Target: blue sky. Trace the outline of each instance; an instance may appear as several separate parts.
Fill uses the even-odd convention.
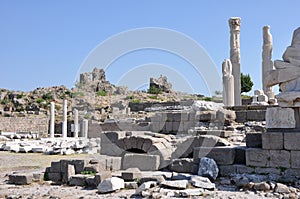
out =
[[[70,88],[74,85],[78,72],[82,70],[82,65],[94,48],[112,36],[132,29],[148,27],[155,27],[173,30],[183,34],[197,42],[208,54],[215,64],[220,76],[222,60],[229,57],[229,34],[228,19],[233,16],[238,16],[242,18],[241,33],[241,71],[250,75],[254,82],[254,89],[261,89],[261,65],[262,29],[263,25],[270,25],[273,38],[273,59],[280,59],[287,46],[290,45],[293,30],[300,26],[299,22],[300,16],[299,9],[300,5],[299,1],[293,0],[282,1],[260,0],[246,1],[236,0],[220,1],[222,0],[168,1],[151,0],[153,1],[135,0],[120,1],[113,0],[107,1],[79,0],[47,1],[29,0],[25,1],[5,0],[0,0],[0,65],[1,69],[0,88],[29,91],[39,87],[45,87],[59,85],[65,85]],[[107,79],[117,85],[123,75],[134,68],[147,65],[165,66],[181,75],[192,89],[194,93],[210,94],[205,85],[205,77],[197,77],[189,63],[174,54],[156,49],[148,49],[140,51],[134,51],[122,56],[113,62],[107,70]],[[154,66],[153,70],[167,76],[172,73],[164,70],[159,71]],[[172,82],[175,88],[182,89],[178,83]],[[148,82],[148,78],[143,81]]]

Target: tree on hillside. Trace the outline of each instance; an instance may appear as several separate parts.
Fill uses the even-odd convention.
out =
[[[253,83],[249,74],[243,75],[245,74],[241,73],[241,93],[246,92],[246,93],[250,91],[251,91],[252,87],[253,87]]]

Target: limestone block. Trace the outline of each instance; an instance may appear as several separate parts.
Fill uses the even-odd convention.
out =
[[[150,127],[150,131],[155,132],[160,132],[163,128],[165,124],[165,122],[159,121],[157,122],[151,122]]]
[[[193,175],[195,176],[191,176],[191,180],[190,180],[192,185],[195,187],[202,188],[210,190],[214,190],[215,188],[215,184],[211,182],[208,178],[200,176]]]
[[[300,107],[300,91],[293,91],[291,92],[285,92],[279,93],[276,97],[278,101],[279,106],[284,107]],[[298,67],[299,68],[300,70],[300,67]]]
[[[246,162],[246,151],[247,147],[241,146],[237,146],[239,147],[235,147],[235,155],[234,164],[244,164],[245,166]]]
[[[101,139],[101,145],[100,154],[103,155],[118,156],[120,156],[124,151],[124,150],[120,148],[117,144],[113,143],[107,143],[109,144],[104,143],[103,144]]]
[[[105,180],[98,185],[98,189],[99,193],[106,193],[114,191],[119,190],[125,187],[124,182],[124,180],[120,178],[116,177],[113,177],[109,178]]]
[[[270,150],[270,154],[269,165],[271,167],[279,167],[290,168],[290,152],[285,150]]]
[[[247,111],[235,111],[236,115],[236,122],[242,123],[247,121]]]
[[[75,169],[75,173],[78,174],[82,172],[84,170],[85,162],[84,160],[60,160],[61,170],[62,173],[66,173],[67,172],[67,168],[69,164],[72,165],[74,165]]]
[[[256,148],[248,148],[246,151],[246,165],[249,166],[267,167],[269,166],[270,153],[269,150],[260,149]]]
[[[250,166],[235,164],[237,165],[234,165],[232,166],[236,168],[236,172],[239,174],[249,173],[248,174],[254,173],[255,169],[252,167],[248,167]]]
[[[178,189],[186,189],[188,184],[188,180],[177,180],[169,181],[165,180],[167,181],[162,182],[160,185],[164,187]]]
[[[298,132],[287,132],[283,134],[284,140],[284,149],[291,150],[300,150],[300,133]]]
[[[230,176],[232,174],[236,173],[236,167],[235,167],[232,165],[219,165],[219,175],[223,177]]]
[[[203,157],[206,157],[214,159],[217,163],[219,165],[230,165],[234,163],[235,155],[235,147],[230,147],[232,146],[226,147],[200,147],[194,148],[194,162],[199,162],[199,159]]]
[[[125,182],[125,189],[137,189],[138,187],[138,183],[134,181],[130,181],[132,182]]]
[[[72,176],[71,176],[69,181],[69,185],[72,186],[85,186],[86,184],[86,179],[90,176],[81,174],[77,174]]]
[[[20,185],[27,185],[32,183],[33,175],[30,173],[16,173],[18,174],[13,174],[9,175],[9,182],[13,184]]]
[[[250,148],[261,148],[262,146],[262,133],[260,132],[250,132],[252,133],[247,133],[246,136],[246,146]]]
[[[106,170],[109,171],[117,171],[121,169],[122,157],[108,157],[106,160]]]
[[[258,95],[264,95],[264,91],[262,90],[254,90],[254,95],[260,96]]]
[[[281,174],[281,170],[278,168],[270,168],[256,167],[255,169],[255,173],[264,175],[265,174],[274,174],[279,175]]]
[[[141,170],[142,171],[153,171],[158,170],[160,163],[160,157],[157,155],[138,154],[132,154],[126,153],[122,158],[122,169],[135,168],[137,168]]]
[[[179,158],[181,159],[176,159],[172,160],[171,164],[168,167],[169,170],[172,171],[178,172],[181,173],[194,173],[194,163],[192,158]]]
[[[271,128],[294,128],[296,127],[296,123],[294,115],[294,110],[291,108],[271,107],[273,108],[267,108],[266,117],[266,128],[270,129]]]
[[[265,121],[265,119],[266,111],[262,110],[248,110],[247,113],[247,120],[250,121]]]
[[[96,186],[103,181],[108,178],[111,178],[112,176],[111,172],[109,171],[102,171],[100,172],[95,174],[94,179],[95,186]]]
[[[299,169],[300,167],[300,151],[291,151],[291,168],[295,168]]]
[[[168,132],[172,132],[173,130],[173,122],[166,122],[165,125],[165,130]]]
[[[268,149],[279,150],[283,149],[283,133],[279,132],[265,132],[267,133],[262,133],[262,148],[264,149]]]
[[[268,96],[263,94],[264,95],[259,95],[257,99],[258,99],[258,102],[268,102]]]
[[[124,179],[126,181],[132,181],[138,179],[139,179],[143,176],[142,175],[139,169],[137,168],[130,168],[125,171],[123,171],[121,175],[122,175],[122,179]]]
[[[47,173],[48,179],[54,182],[61,182],[62,180],[62,176],[60,172],[58,173]]]
[[[50,172],[57,173],[61,172],[61,168],[60,161],[56,162],[51,162]]]

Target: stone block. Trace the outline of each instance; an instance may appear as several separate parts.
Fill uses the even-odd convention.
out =
[[[9,175],[9,183],[19,185],[27,185],[32,183],[33,175],[30,173],[26,174],[28,173],[16,173],[18,174],[13,174]]]
[[[291,151],[291,168],[295,168],[299,169],[300,167],[300,151]]]
[[[205,157],[211,158],[215,160],[218,165],[230,165],[234,163],[235,155],[235,147],[227,146],[223,147],[200,147],[194,148],[194,162],[199,162],[200,158]]]
[[[137,189],[138,187],[138,183],[134,181],[130,182],[125,182],[125,183],[124,186],[125,184],[125,189]]]
[[[150,131],[155,132],[161,132],[159,131],[163,130],[165,123],[166,122],[159,121],[157,122],[151,122],[150,125]]]
[[[267,167],[269,166],[269,162],[270,156],[269,150],[260,149],[256,148],[248,148],[246,151],[246,165],[249,166]]]
[[[139,179],[143,176],[142,175],[139,169],[135,168],[131,168],[133,169],[127,169],[127,170],[122,172],[121,177],[122,175],[122,179],[124,179],[126,181],[132,181],[138,179]]]
[[[277,132],[265,132],[267,133],[262,133],[262,148],[265,149],[279,150],[283,149],[283,133]]]
[[[57,162],[51,162],[50,172],[57,173],[61,172],[61,166],[59,161]]]
[[[236,171],[236,167],[235,167],[232,165],[221,165],[217,168],[219,168],[219,175],[223,177],[230,176],[232,174],[234,174],[238,171]]]
[[[67,171],[68,165],[71,164],[69,165],[74,165],[75,169],[75,173],[78,174],[80,174],[84,169],[85,164],[84,160],[60,160],[61,170],[62,173],[66,173]]]
[[[101,145],[100,154],[103,155],[116,156],[120,156],[124,151],[124,150],[120,148],[117,144],[113,143],[102,143],[102,139],[101,141]]]
[[[122,169],[127,170],[125,169],[132,168],[137,168],[141,170],[142,171],[153,171],[158,170],[160,163],[160,157],[157,155],[139,154],[132,154],[126,153],[122,158]]]
[[[280,169],[276,168],[268,168],[256,167],[255,169],[255,173],[258,174],[264,175],[273,174],[280,175],[281,173]]]
[[[291,156],[289,151],[283,150],[270,150],[270,157],[269,166],[272,167],[279,167],[290,168],[290,158]]]
[[[173,131],[173,127],[172,123],[174,122],[165,122],[165,130],[168,132],[172,132]]]
[[[194,173],[194,163],[192,158],[182,158],[180,159],[176,159],[172,160],[171,164],[168,167],[169,170],[172,171],[180,173]]]
[[[247,133],[246,136],[246,146],[249,148],[261,148],[262,146],[262,133],[260,132],[250,132],[252,133]]]
[[[121,169],[121,167],[122,157],[110,157],[106,159],[106,170],[109,171],[117,171]]]
[[[267,129],[278,128],[294,128],[296,127],[296,123],[295,119],[294,110],[291,108],[271,107],[273,108],[267,108],[266,117],[266,127]]]
[[[246,164],[246,151],[247,147],[239,146],[235,148],[235,155],[234,164]]]
[[[265,121],[265,119],[266,111],[262,110],[248,110],[247,113],[247,121]]]
[[[236,115],[236,122],[242,123],[247,121],[247,111],[235,111]]]
[[[289,150],[300,150],[300,133],[298,132],[285,132],[287,133],[283,133],[284,141],[284,149]]]
[[[69,185],[72,186],[85,186],[86,184],[86,178],[90,177],[87,175],[80,174],[76,174],[76,175],[71,176],[69,181]]]
[[[236,172],[239,174],[245,174],[243,173],[251,174],[255,172],[255,169],[252,167],[251,167],[244,165],[237,164],[235,165],[231,165],[236,168]]]
[[[48,179],[54,182],[61,182],[62,180],[62,174],[60,173],[48,173],[46,174]]]
[[[96,186],[103,181],[108,178],[111,178],[112,176],[111,172],[107,171],[103,171],[99,173],[96,173],[94,177],[94,181]]]

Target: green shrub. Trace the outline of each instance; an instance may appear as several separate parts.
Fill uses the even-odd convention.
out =
[[[36,102],[39,104],[40,104],[45,101],[44,100],[43,98],[39,98],[35,100],[37,101]]]
[[[21,94],[17,94],[16,97],[17,99],[21,99],[24,95],[22,92]]]
[[[156,96],[148,96],[148,98],[152,99],[156,99],[157,101],[158,97]]]
[[[9,103],[9,100],[7,99],[3,99],[1,102],[2,105],[5,105]]]
[[[243,75],[245,74],[241,73],[241,93],[246,92],[247,92],[251,91],[253,84],[253,83],[249,74]]]
[[[148,89],[148,93],[153,94],[161,94],[162,93],[162,89],[158,88],[154,86],[152,86]]]
[[[53,95],[50,91],[49,93],[44,94],[42,98],[43,98],[43,99],[48,101],[53,100]]]
[[[134,98],[134,96],[132,95],[128,96],[127,95],[127,99],[129,99],[133,100]]]
[[[75,92],[70,94],[71,98],[82,97],[84,96],[84,93],[82,92]]]
[[[141,100],[135,99],[134,99],[129,102],[133,103],[141,103]]]
[[[202,100],[207,101],[212,101],[212,97],[206,97]]]
[[[86,175],[93,175],[93,177],[96,173],[97,172],[91,171],[82,171],[81,174]]]
[[[97,96],[106,96],[107,94],[107,92],[105,91],[99,91],[95,94],[97,94]]]

